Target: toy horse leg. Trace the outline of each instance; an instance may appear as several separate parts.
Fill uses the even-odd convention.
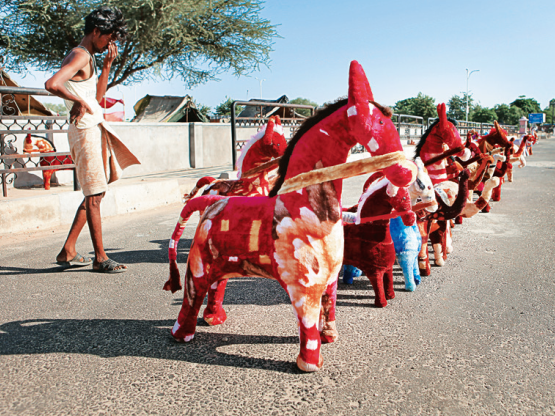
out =
[[[336,341],[338,338],[338,333],[336,327],[336,319],[335,314],[337,294],[337,284],[338,280],[336,277],[327,287],[322,297],[322,303],[320,316],[321,324],[321,330],[320,335],[321,343],[330,343]]]
[[[55,170],[44,170],[43,173],[43,179],[44,189],[46,190],[50,190],[50,185],[51,177],[54,171]]]
[[[414,281],[417,286],[421,283],[421,279],[418,262],[418,253],[414,253],[413,256],[412,263],[412,267],[413,273],[412,275],[414,279]]]
[[[385,293],[384,288],[384,270],[373,270],[363,269],[363,271],[370,281],[375,294],[375,300],[374,305],[377,307],[383,307],[387,306],[387,302]]]
[[[216,325],[223,324],[227,318],[225,310],[223,308],[223,304],[227,282],[228,278],[214,282],[210,287],[208,293],[207,305],[203,313],[203,318],[205,322],[212,326]]]
[[[298,299],[291,294],[298,294],[300,288],[296,287],[288,287],[287,290],[290,296],[298,321],[300,345],[300,352],[297,361],[297,365],[300,370],[307,372],[312,372],[317,371],[323,366],[323,359],[320,353],[321,341],[321,334],[318,328],[318,322],[323,305],[320,304],[321,297],[314,293],[305,293]]]
[[[393,275],[393,269],[391,265],[384,273],[383,279],[384,281],[384,285],[385,295],[386,299],[390,300],[395,298],[395,295],[393,283],[394,282]]]
[[[453,252],[452,237],[452,231],[453,224],[451,224],[451,220],[447,222],[447,226],[445,236],[445,245],[443,253],[444,253],[444,260],[448,259],[447,258],[447,254],[451,254]]]
[[[428,229],[429,221],[425,221],[423,222],[418,222],[418,228],[421,235],[422,244],[418,258],[419,267],[421,276],[429,276],[431,273],[431,269],[429,261],[428,248],[428,237],[429,239]]]
[[[430,233],[430,241],[431,241],[434,253],[434,259],[435,265],[441,267],[445,264],[443,256],[443,242],[445,235],[446,225],[446,221],[438,221],[437,223],[439,227],[437,230]]]
[[[416,284],[413,273],[415,271],[413,270],[415,261],[414,260],[414,253],[410,252],[402,252],[397,254],[397,258],[398,262],[402,268],[405,281],[405,290],[410,292],[414,291],[416,287]]]
[[[492,200],[497,202],[501,200],[501,182],[498,186],[493,189],[492,194]]]
[[[177,319],[171,331],[173,337],[180,342],[189,342],[194,338],[197,322],[197,318],[205,296],[208,288],[207,284],[204,282],[200,282],[199,286],[194,286],[195,290],[195,293],[190,305],[188,297],[188,293],[185,294],[182,306]],[[196,281],[205,280],[202,278],[195,278]],[[188,269],[187,274],[192,273]],[[186,291],[190,293],[190,287]],[[194,281],[189,284],[194,285]]]

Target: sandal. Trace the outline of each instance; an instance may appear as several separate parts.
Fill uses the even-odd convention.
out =
[[[87,266],[93,263],[93,259],[83,256],[78,253],[76,253],[75,257],[72,259],[68,261],[56,261],[56,265],[57,264],[65,268],[76,267],[80,267]]]
[[[119,273],[126,272],[128,268],[122,268],[124,267],[117,269],[116,267],[120,266],[124,266],[123,265],[111,259],[108,259],[103,262],[99,263],[97,269],[94,265],[92,270],[101,273]]]

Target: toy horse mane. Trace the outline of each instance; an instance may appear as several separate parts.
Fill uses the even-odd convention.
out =
[[[416,158],[421,156],[421,151],[426,142],[426,140],[429,135],[435,126],[439,124],[440,120],[440,118],[438,118],[432,123],[424,133],[421,138],[417,144],[415,148],[415,155],[413,160],[416,160]],[[455,127],[459,124],[458,123],[455,119],[449,118],[447,118],[448,121],[452,123]]]
[[[303,135],[318,123],[332,114],[344,106],[348,104],[348,98],[340,99],[334,103],[330,104],[322,109],[317,111],[313,116],[305,120],[289,142],[287,147],[280,161],[277,175],[277,179],[272,189],[269,194],[269,197],[273,197],[277,195],[284,182],[291,156],[296,145]]]

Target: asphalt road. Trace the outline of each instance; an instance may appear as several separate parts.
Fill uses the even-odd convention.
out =
[[[286,294],[274,281],[247,278],[229,281],[226,299],[227,323],[216,328],[200,324],[192,344],[175,343],[169,333],[182,303],[182,291],[174,295],[160,290],[168,275],[167,244],[180,209],[179,205],[104,221],[105,244],[111,257],[130,266],[127,274],[99,275],[87,268],[61,271],[52,263],[66,235],[67,229],[0,237],[0,415],[88,414],[295,415],[410,415],[555,414],[554,295],[555,139],[537,143],[525,169],[515,171],[515,182],[504,185],[502,199],[489,214],[479,214],[454,230],[454,251],[443,268],[435,268],[414,293],[404,292],[400,268],[395,270],[397,296],[384,310],[372,307],[373,293],[366,277],[358,278],[353,286],[338,285],[338,342],[323,346],[324,367],[319,373],[303,374],[295,368],[298,344],[295,320]],[[348,179],[343,197],[346,205],[357,201],[363,179]],[[195,222],[190,223],[182,240],[179,261],[183,267]],[[91,241],[86,233],[79,240],[78,251],[91,254]]]

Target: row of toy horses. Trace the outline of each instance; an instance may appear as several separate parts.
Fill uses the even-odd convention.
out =
[[[444,103],[438,107],[439,120],[431,126],[417,146],[415,162],[406,160],[390,109],[376,102],[363,68],[354,60],[350,65],[348,98],[329,105],[305,121],[289,143],[285,141],[279,118],[275,117],[248,142],[238,160],[238,180],[219,180],[203,177],[185,199],[185,204],[169,243],[170,277],[163,288],[174,292],[181,289],[177,246],[186,224],[193,213],[200,212],[201,216],[187,259],[183,304],[170,334],[179,342],[189,342],[194,338],[198,314],[207,293],[209,298],[202,317],[210,325],[222,324],[227,318],[223,305],[226,283],[229,278],[253,276],[275,279],[289,295],[298,322],[300,349],[297,364],[302,371],[317,371],[322,365],[321,344],[335,341],[339,335],[335,323],[338,275],[343,264],[360,267],[370,279],[376,293],[376,304],[383,306],[394,296],[391,271],[396,254],[406,275],[406,288],[413,291],[421,275],[430,274],[426,246],[429,237],[434,246],[438,245],[436,264],[449,252],[450,219],[462,216],[470,217],[487,206],[491,194],[500,184],[496,162],[506,163],[514,149],[499,126],[477,144],[471,136],[464,145],[455,126],[446,116]],[[372,173],[365,184],[359,203],[353,207],[341,209],[342,179],[362,173]],[[346,163],[351,147],[361,144],[372,157],[355,162]],[[480,198],[476,201],[469,200],[469,189],[476,190],[483,185]],[[402,236],[403,245],[392,245],[392,235]],[[490,155],[496,145],[501,147],[502,154]],[[195,196],[204,187],[203,196]],[[270,173],[279,165],[277,173]]]
[[[375,293],[375,306],[386,307],[388,299],[394,298],[392,271],[395,259],[401,267],[405,280],[405,290],[413,292],[423,276],[430,276],[431,270],[428,255],[428,240],[433,248],[436,266],[443,266],[449,253],[453,250],[451,234],[455,224],[462,224],[464,218],[469,218],[480,212],[491,211],[490,200],[500,201],[502,185],[506,176],[511,183],[513,179],[513,163],[519,163],[519,168],[526,165],[525,157],[532,153],[532,146],[538,138],[534,135],[525,135],[517,147],[498,124],[485,136],[481,137],[474,131],[468,132],[464,147],[452,121],[447,120],[444,107],[438,106],[439,126],[432,125],[417,144],[415,160],[419,168],[419,176],[409,189],[412,208],[417,217],[416,224],[411,226],[407,220],[406,206],[399,205],[399,196],[393,197],[386,192],[379,174],[372,174],[364,185],[359,204],[344,210],[348,212],[357,212],[356,220],[346,216],[343,284],[353,284],[353,278],[364,274],[369,278]],[[432,193],[427,198],[436,202],[425,208],[419,206],[423,197],[412,190],[428,188]],[[481,195],[474,201],[474,193]]]

